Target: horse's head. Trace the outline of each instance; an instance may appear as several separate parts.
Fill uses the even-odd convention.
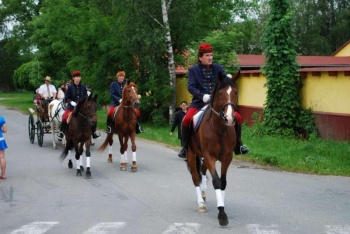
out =
[[[225,76],[221,73],[219,73],[212,100],[211,101],[211,106],[216,110],[218,114],[225,122],[225,124],[231,126],[235,124],[234,119],[234,113],[237,109],[238,97],[238,90],[237,86],[235,82],[238,78],[240,74],[240,71],[233,76],[234,77]]]
[[[92,125],[95,125],[97,122],[97,117],[96,113],[97,111],[97,95],[96,95],[93,97],[91,93],[90,95],[79,100],[77,105],[74,111],[74,115],[77,116],[79,115],[86,119],[88,119]]]
[[[126,85],[124,87],[122,97],[122,104],[125,106],[131,106],[136,107],[138,106],[140,102],[139,101],[138,88],[136,84],[132,82],[128,81]]]

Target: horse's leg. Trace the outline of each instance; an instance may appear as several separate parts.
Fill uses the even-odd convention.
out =
[[[206,206],[205,206],[203,197],[202,197],[200,185],[200,176],[199,171],[197,167],[197,158],[192,151],[190,147],[187,154],[187,162],[189,169],[191,173],[192,178],[196,191],[198,207],[198,211],[201,213],[205,213],[207,210]]]
[[[79,151],[80,155],[79,162],[81,172],[85,171],[84,170],[83,163],[83,158],[82,156],[85,148],[85,144],[81,143],[79,143]]]
[[[120,168],[122,171],[126,171],[127,156],[125,156],[125,153],[128,153],[126,152],[125,151],[125,146],[123,140],[126,140],[121,136],[117,136],[119,137],[120,147],[120,152],[121,156],[120,161]]]
[[[110,135],[112,136],[108,136],[109,140],[109,148],[108,157],[107,161],[110,163],[111,163],[113,162],[112,157],[113,151],[112,147],[113,143],[113,134]]]
[[[204,161],[204,159],[201,165],[201,169],[202,177],[200,186],[201,190],[202,197],[205,202],[206,200],[206,196],[207,184],[208,180],[206,175],[207,169],[207,167]]]
[[[68,160],[69,158],[68,164],[68,168],[70,168],[70,170],[73,166],[71,154],[71,150],[68,150]]]
[[[132,147],[131,145],[132,153],[132,161],[131,170],[132,172],[136,172],[137,170],[137,165],[136,161],[137,163],[136,154],[136,149],[137,149],[135,141],[135,136],[133,136],[131,137],[131,141]]]
[[[95,144],[95,142],[92,136],[91,137],[91,146],[94,146]]]
[[[55,127],[56,129],[56,121],[54,120],[52,120],[51,125],[51,129],[53,140],[53,148],[56,149],[57,149],[56,140]]]
[[[86,168],[87,168],[85,176],[87,177],[85,178],[91,178],[90,163],[90,158],[91,160],[90,155],[91,157],[90,148],[90,143],[86,143]]]
[[[210,172],[212,176],[213,187],[214,187],[216,195],[217,205],[219,211],[218,218],[220,226],[224,226],[228,225],[228,219],[226,214],[224,210],[224,202],[222,190],[222,185],[221,180],[217,172],[215,165],[216,161],[212,158],[215,158],[210,156],[206,157],[206,162],[208,169]],[[222,171],[224,170],[226,171],[228,167],[225,163],[221,163]]]
[[[80,164],[81,151],[80,150],[78,144],[75,145],[75,149],[76,155],[75,153],[76,162],[76,166],[77,170],[76,175],[78,176],[82,176]]]

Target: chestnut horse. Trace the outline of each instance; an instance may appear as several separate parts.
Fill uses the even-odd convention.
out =
[[[202,120],[198,128],[189,136],[187,162],[196,190],[198,206],[198,211],[202,213],[208,211],[205,205],[206,193],[206,171],[208,169],[212,177],[212,181],[216,194],[217,206],[219,211],[218,218],[220,226],[226,226],[228,223],[228,219],[224,209],[225,190],[227,182],[226,179],[227,170],[232,160],[233,154],[236,144],[236,134],[234,125],[236,124],[234,112],[237,106],[238,96],[238,90],[235,82],[239,75],[239,71],[235,76],[231,78],[224,76],[220,73],[212,95],[210,104],[197,113],[199,116],[202,111],[203,116]],[[219,177],[216,167],[216,161],[221,161],[221,174]]]
[[[75,149],[75,157],[77,161],[76,168],[77,166],[77,171],[76,176],[82,176],[81,171],[80,158],[83,152],[85,143],[86,167],[87,167],[85,176],[89,178],[91,177],[90,164],[90,157],[91,155],[90,150],[92,130],[92,126],[97,123],[97,118],[96,114],[97,108],[97,94],[93,98],[91,93],[89,96],[83,98],[78,101],[77,105],[72,113],[72,117],[68,123],[68,127],[65,131],[66,145],[61,155],[62,162],[67,156],[70,150]]]
[[[113,119],[111,128],[111,132],[107,135],[105,140],[98,150],[102,152],[107,146],[109,143],[109,154],[108,161],[112,163],[112,155],[113,135],[117,134],[119,139],[120,145],[121,160],[120,161],[120,169],[125,172],[126,168],[126,164],[128,163],[127,154],[128,143],[129,137],[131,141],[132,159],[131,171],[135,172],[137,171],[136,156],[136,145],[135,141],[136,135],[136,129],[137,118],[136,114],[135,109],[139,104],[138,89],[135,83],[127,81],[129,82],[124,86],[122,94],[122,100],[121,104],[114,109],[113,115]]]

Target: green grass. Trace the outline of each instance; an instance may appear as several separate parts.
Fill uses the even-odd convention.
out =
[[[349,142],[339,142],[328,140],[313,140],[307,141],[277,137],[265,136],[258,136],[254,130],[246,126],[243,126],[243,141],[251,150],[249,154],[244,156],[234,156],[236,160],[246,161],[262,165],[268,165],[279,169],[288,171],[324,175],[329,175],[350,176],[350,146]],[[145,133],[139,134],[138,137],[162,143],[174,147],[179,147],[180,143],[177,137],[176,130],[173,135],[169,136],[170,127],[163,127],[155,126],[149,123],[142,123]],[[19,110],[23,113],[29,113],[28,108],[33,106],[32,98],[34,94],[27,92],[21,93],[0,93],[0,105]],[[105,130],[107,110],[99,110],[97,114],[98,116],[98,127],[101,131]]]

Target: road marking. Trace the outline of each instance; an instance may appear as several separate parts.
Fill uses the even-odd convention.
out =
[[[125,222],[101,222],[103,223],[99,223],[90,228],[88,231],[84,232],[84,234],[108,234],[117,233],[118,231],[119,230],[125,226]]]
[[[277,230],[275,230],[278,226],[274,224],[273,224],[269,226],[265,226],[257,224],[250,224],[248,225],[247,225],[249,232],[249,233],[260,234],[279,234],[281,233]]]
[[[197,233],[201,225],[197,223],[175,223],[171,225],[170,226],[167,230],[162,233],[165,234],[174,234],[172,233],[181,234],[193,234]]]
[[[350,234],[350,225],[325,225],[326,230],[326,234]]]
[[[25,225],[18,229],[13,231],[11,234],[40,234],[44,233],[50,229],[55,225],[59,223],[60,222],[33,222],[33,223],[26,225]]]

